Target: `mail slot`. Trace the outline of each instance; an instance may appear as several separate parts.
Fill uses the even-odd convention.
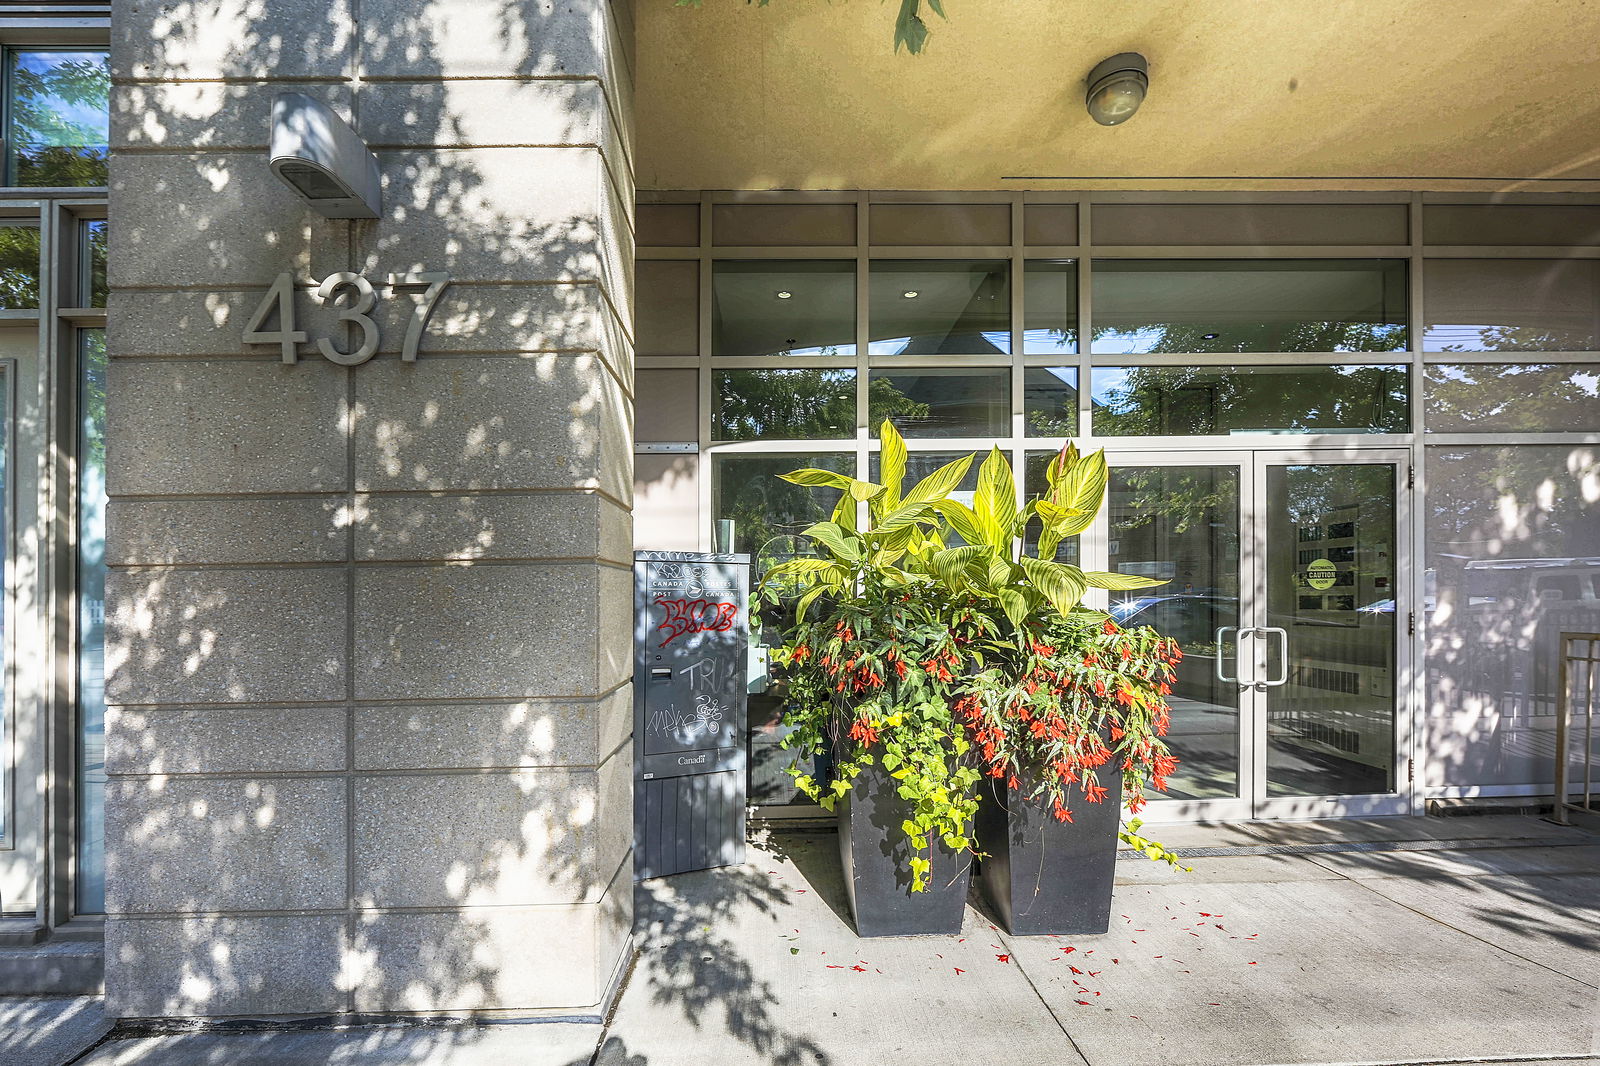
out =
[[[635,877],[640,879],[740,863],[744,860],[746,793],[745,755],[749,556],[646,551],[635,554]]]

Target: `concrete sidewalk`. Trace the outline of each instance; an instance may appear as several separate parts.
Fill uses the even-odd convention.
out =
[[[608,1027],[544,1025],[369,1029],[314,1033],[198,1034],[108,1041],[82,1061],[95,1065],[425,1063],[451,1066],[718,1066],[725,1064],[873,1066],[902,1059],[924,1066],[983,1063],[1160,1066],[1518,1061],[1600,1062],[1600,838],[1531,818],[1473,817],[1167,827],[1154,835],[1193,855],[1194,873],[1182,874],[1131,855],[1122,858],[1110,933],[1072,939],[1006,937],[981,911],[969,909],[963,936],[858,940],[850,924],[832,834],[770,834],[745,866],[641,884],[641,953]]]

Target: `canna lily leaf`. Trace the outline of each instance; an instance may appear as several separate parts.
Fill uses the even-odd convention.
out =
[[[1002,552],[1009,552],[1018,514],[1015,483],[1010,466],[998,447],[993,447],[980,468],[973,509],[985,534],[984,541]]]
[[[862,549],[858,539],[853,533],[832,522],[816,522],[802,531],[802,535],[824,546],[835,556],[853,562],[859,561],[862,556]]]
[[[1075,567],[1025,556],[1020,563],[1029,580],[1064,618],[1079,604],[1087,587],[1086,575]]]
[[[1098,588],[1112,590],[1127,590],[1166,585],[1168,580],[1156,579],[1141,576],[1106,572],[1085,571],[1083,575],[1088,585]]]
[[[889,420],[885,419],[881,425],[879,434],[881,443],[880,474],[884,488],[884,494],[881,500],[884,510],[893,510],[899,506],[907,461],[907,450],[904,440]]]
[[[882,486],[832,471],[813,468],[804,468],[778,475],[781,479],[792,483],[809,487],[837,488],[847,493],[856,500],[866,501],[874,498],[883,492]]]
[[[904,498],[904,503],[923,502],[933,503],[944,500],[963,479],[975,456],[966,455],[940,467],[921,480]]]
[[[998,591],[998,598],[1005,613],[1014,626],[1021,627],[1029,613],[1029,606],[1026,597],[1018,590],[1011,588],[1004,588]]]
[[[968,507],[960,502],[946,499],[933,502],[933,506],[946,520],[951,528],[969,545],[982,545],[987,543],[975,513]]]

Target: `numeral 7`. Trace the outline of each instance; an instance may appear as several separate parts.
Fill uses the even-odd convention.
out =
[[[423,331],[443,291],[450,283],[449,275],[442,271],[429,271],[412,274],[389,274],[389,285],[395,292],[424,290],[422,299],[416,305],[403,342],[401,353],[401,361],[416,361]]]

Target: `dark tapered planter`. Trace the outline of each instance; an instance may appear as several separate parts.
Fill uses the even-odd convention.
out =
[[[955,852],[936,839],[926,854],[931,863],[930,882],[926,891],[912,893],[909,860],[914,853],[901,828],[914,806],[896,793],[897,782],[877,766],[866,767],[854,780],[853,787],[836,805],[844,880],[859,937],[958,933],[961,929],[971,874],[971,853]]]
[[[1090,803],[1076,787],[1071,795],[1072,822],[1059,822],[1043,804],[1007,787],[1000,781],[986,781],[980,788],[980,806],[976,828],[978,848],[985,853],[980,876],[984,892],[1007,931],[1014,935],[1099,934],[1108,931],[1120,816],[1121,771],[1100,770],[1100,783],[1110,791],[1101,803]]]

